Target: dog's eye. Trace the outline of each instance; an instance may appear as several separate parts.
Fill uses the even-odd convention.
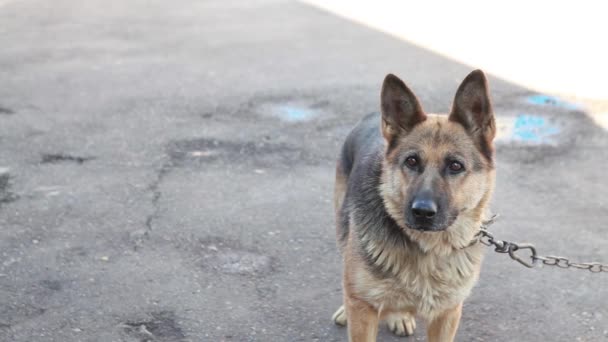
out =
[[[418,160],[416,157],[412,156],[408,157],[407,157],[405,161],[406,166],[413,169],[414,167],[415,169],[418,165]]]
[[[449,163],[449,170],[452,172],[456,173],[460,172],[464,170],[464,166],[462,163],[455,161],[453,161]]]

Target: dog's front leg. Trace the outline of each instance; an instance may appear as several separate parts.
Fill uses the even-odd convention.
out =
[[[462,303],[453,308],[445,311],[441,313],[430,322],[428,328],[428,342],[450,342],[454,340],[461,316],[462,308]]]
[[[351,342],[375,342],[378,330],[378,312],[371,306],[367,303],[356,298],[345,296],[346,297],[344,301],[347,318],[347,324],[349,340]]]

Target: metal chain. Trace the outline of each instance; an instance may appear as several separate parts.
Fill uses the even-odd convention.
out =
[[[487,227],[494,223],[499,215],[495,215],[488,220],[483,222],[480,230],[476,235],[476,240],[487,246],[495,246],[494,251],[498,253],[506,253],[514,260],[527,267],[532,268],[540,264],[551,266],[556,266],[562,268],[569,268],[586,269],[593,273],[608,272],[608,265],[596,262],[584,263],[571,262],[568,258],[556,256],[539,256],[534,245],[529,243],[517,243],[496,239],[491,233],[487,231]],[[527,260],[516,253],[522,250],[528,250],[530,254],[529,256],[530,260]]]

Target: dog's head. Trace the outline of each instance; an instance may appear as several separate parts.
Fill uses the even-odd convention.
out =
[[[386,141],[386,148],[384,161],[382,191],[385,204],[391,216],[410,233],[450,231],[461,229],[462,223],[476,223],[480,221],[485,206],[491,195],[494,182],[494,150],[493,141],[496,131],[494,117],[490,100],[487,79],[482,71],[476,70],[468,75],[457,90],[451,112],[448,116],[425,114],[416,96],[399,78],[391,74],[387,75],[383,84],[381,96],[382,118],[382,133]]]

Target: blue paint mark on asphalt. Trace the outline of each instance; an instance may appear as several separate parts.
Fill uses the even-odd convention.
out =
[[[562,100],[556,97],[540,94],[527,97],[527,102],[531,104],[547,106],[558,107],[570,110],[580,110],[581,108],[579,105]]]
[[[519,115],[514,124],[513,139],[533,143],[546,143],[553,136],[560,132],[560,128],[549,123],[547,121],[544,117],[529,115]]]
[[[279,116],[284,120],[290,122],[297,122],[306,121],[310,119],[315,116],[315,112],[308,109],[303,108],[299,107],[290,106],[286,106],[288,105],[279,107]]]

